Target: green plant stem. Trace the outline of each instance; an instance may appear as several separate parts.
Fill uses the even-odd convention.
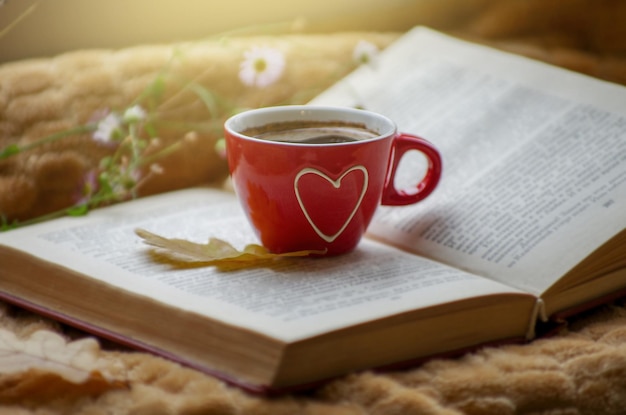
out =
[[[22,221],[16,222],[10,225],[6,226],[5,230],[10,230],[42,222],[49,220],[58,218],[62,217],[66,215],[69,208],[66,208],[55,211],[39,216],[29,219]]]
[[[0,228],[0,231],[4,230],[9,230],[18,228],[66,216],[79,216],[77,215],[69,215],[68,212],[83,205],[87,206],[84,213],[86,214],[91,210],[98,207],[102,203],[113,201],[119,199],[118,195],[108,194],[107,195],[95,196],[91,198],[86,202],[61,209],[42,215],[6,226],[5,229]]]
[[[137,130],[135,124],[130,124],[129,127],[129,134],[131,143],[132,159],[132,163],[134,164],[140,157],[138,145],[137,141],[138,139],[137,134]]]
[[[159,159],[171,154],[176,151],[181,147],[182,143],[179,141],[168,146],[149,156],[146,156],[140,161],[139,166],[143,166],[148,165]]]
[[[93,131],[95,130],[95,126],[91,125],[85,125],[76,127],[50,135],[34,142],[30,143],[18,148],[16,152],[10,152],[6,153],[0,152],[0,159],[7,158],[19,153],[23,152],[28,151],[39,146],[50,143],[69,136]]]

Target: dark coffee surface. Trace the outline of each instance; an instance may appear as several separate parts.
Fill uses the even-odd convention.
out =
[[[378,134],[366,128],[361,124],[338,121],[292,121],[288,122],[272,123],[257,127],[251,128],[241,132],[245,135],[254,137],[265,140],[272,141],[306,144],[323,144],[352,142],[372,138],[378,136]]]

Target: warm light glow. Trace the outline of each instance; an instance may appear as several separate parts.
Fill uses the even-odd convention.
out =
[[[442,11],[449,10],[452,3],[464,4],[457,0],[340,0],[329,2],[314,0],[305,0],[286,2],[282,0],[230,0],[226,1],[188,0],[21,0],[4,2],[0,8],[0,32],[23,14],[30,7],[37,5],[7,33],[0,37],[0,62],[34,56],[50,56],[64,51],[83,48],[114,48],[147,43],[165,43],[201,39],[216,34],[229,31],[256,33],[282,33],[303,30],[309,32],[325,32],[343,30],[368,30],[403,31],[417,24],[429,24],[441,22]]]

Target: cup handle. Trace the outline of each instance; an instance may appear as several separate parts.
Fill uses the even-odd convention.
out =
[[[382,205],[400,206],[417,203],[427,197],[436,187],[441,177],[442,163],[441,156],[438,150],[428,141],[420,137],[404,133],[400,133],[395,137],[389,161],[387,178],[383,192],[381,202]],[[410,150],[416,150],[424,154],[428,162],[428,167],[426,173],[422,179],[415,187],[416,192],[409,192],[396,189],[394,183],[397,168],[404,154]]]

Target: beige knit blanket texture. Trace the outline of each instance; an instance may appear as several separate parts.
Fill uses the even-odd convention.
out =
[[[305,394],[293,394],[272,398],[250,395],[209,376],[149,354],[125,350],[101,341],[94,352],[117,382],[109,383],[93,378],[84,383],[71,383],[42,368],[0,375],[0,415],[103,414],[426,414],[430,415],[489,414],[626,414],[626,309],[621,301],[579,316],[557,335],[527,344],[485,348],[456,359],[437,359],[410,370],[380,373],[367,371],[342,377]],[[0,66],[0,148],[13,143],[24,144],[88,121],[98,110],[127,107],[166,66],[168,70],[161,115],[202,127],[193,132],[199,138],[163,161],[164,174],[142,186],[142,195],[225,179],[227,166],[213,151],[226,113],[209,114],[196,95],[180,86],[190,79],[240,108],[306,102],[355,68],[350,56],[357,42],[364,39],[384,48],[401,33],[343,32],[333,34],[287,34],[200,41],[174,45],[146,45],[120,50],[81,50],[50,58],[14,62]],[[626,83],[626,2],[615,0],[533,0],[476,1],[476,12],[437,29],[614,82]],[[75,201],[77,184],[108,150],[83,133],[0,162],[0,213],[8,218],[22,220],[70,205]],[[242,52],[252,45],[268,45],[283,51],[288,65],[281,81],[264,89],[244,87],[237,77]],[[0,304],[0,328],[25,339],[40,328],[63,335],[68,341],[89,336],[19,309]],[[188,132],[165,128],[160,137],[166,144]]]

